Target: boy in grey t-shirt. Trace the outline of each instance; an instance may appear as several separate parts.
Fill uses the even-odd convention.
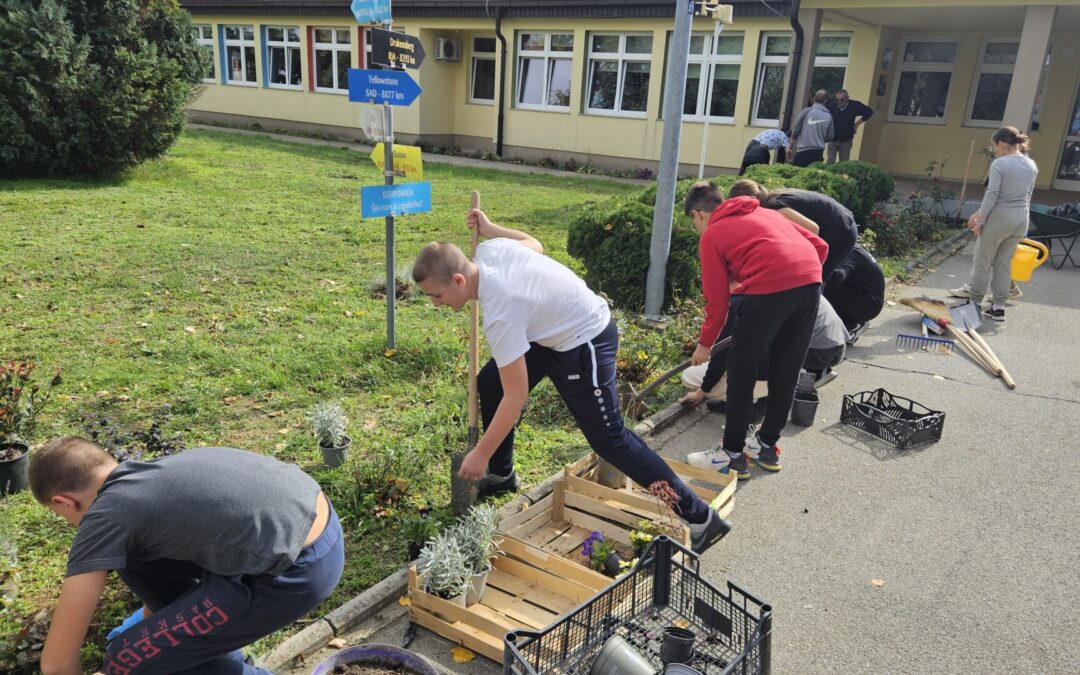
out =
[[[88,440],[69,436],[49,443],[34,454],[29,471],[34,498],[78,528],[69,553],[66,575],[40,662],[43,673],[79,672],[79,651],[110,570],[115,570],[144,606],[110,634],[103,672],[121,675],[156,673],[247,674],[267,672],[244,662],[240,648],[287,625],[319,605],[335,587],[343,569],[343,537],[337,517],[316,482],[298,468],[261,455],[228,448],[198,448],[158,460],[117,463],[106,451]]]

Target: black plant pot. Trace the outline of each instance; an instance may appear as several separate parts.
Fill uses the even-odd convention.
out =
[[[666,664],[672,663],[687,664],[693,659],[694,651],[695,633],[686,629],[673,626],[663,628],[663,638],[660,652],[662,661]]]
[[[422,549],[422,545],[417,543],[409,542],[407,546],[408,553],[408,557],[409,561],[416,560],[419,556]]]
[[[12,459],[0,460],[0,496],[12,494],[26,488],[28,483],[29,446],[23,442],[0,442],[0,455],[5,455],[13,449],[17,455]]]
[[[617,552],[611,552],[604,562],[603,573],[608,576],[615,577],[620,573],[621,569],[620,564],[625,559]]]

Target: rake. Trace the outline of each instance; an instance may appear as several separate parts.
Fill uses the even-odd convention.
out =
[[[896,345],[905,347],[944,354],[951,353],[955,344],[954,340],[941,338],[899,334],[896,339]]]

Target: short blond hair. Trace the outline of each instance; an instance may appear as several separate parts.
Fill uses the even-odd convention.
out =
[[[469,260],[458,246],[449,242],[441,241],[427,244],[420,252],[414,262],[412,272],[413,280],[417,283],[421,283],[429,279],[444,284],[449,284],[455,274],[466,274],[468,270]]]
[[[45,504],[56,494],[79,492],[90,486],[95,470],[100,467],[116,463],[115,459],[105,450],[91,441],[81,437],[69,436],[50,441],[39,449],[33,452],[28,470],[30,487],[33,495],[38,502]]]

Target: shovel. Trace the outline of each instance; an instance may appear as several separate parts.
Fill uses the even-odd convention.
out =
[[[1014,389],[1016,385],[1013,379],[988,344],[976,330],[982,323],[982,315],[978,304],[971,300],[949,307],[950,315],[954,324],[963,328],[988,358],[989,364],[998,376],[1002,378],[1010,389]]]
[[[465,456],[474,449],[479,439],[478,420],[478,398],[477,383],[479,352],[479,343],[478,339],[479,327],[478,301],[472,300],[470,307],[470,334],[468,400],[468,438],[465,452],[454,453],[451,458],[451,505],[454,516],[466,515],[477,499],[478,482],[465,480],[459,477],[458,473]],[[478,227],[473,229],[471,234],[472,254],[474,258],[479,242]],[[471,195],[471,209],[479,209],[479,191],[473,191]]]

